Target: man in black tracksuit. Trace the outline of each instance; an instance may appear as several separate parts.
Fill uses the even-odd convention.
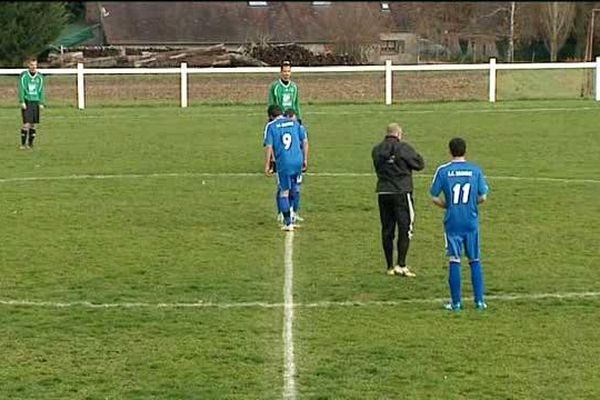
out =
[[[376,189],[382,229],[382,243],[387,265],[387,274],[411,277],[416,276],[406,265],[406,258],[412,233],[412,228],[414,219],[412,170],[418,171],[424,169],[424,159],[408,143],[402,140],[402,129],[396,122],[388,125],[385,139],[373,148],[372,153],[373,162],[378,178]],[[398,224],[397,257],[398,263],[394,267],[393,260],[393,251],[396,226]]]

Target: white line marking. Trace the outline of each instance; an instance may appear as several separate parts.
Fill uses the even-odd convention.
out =
[[[539,112],[576,111],[588,111],[592,110],[597,111],[599,107],[585,107],[553,107],[525,108],[513,109],[509,108],[485,109],[459,109],[449,110],[440,109],[418,110],[406,110],[395,108],[376,110],[364,110],[360,112],[363,114],[377,114],[393,112],[394,113],[413,114],[450,113],[516,113]],[[106,119],[106,115],[101,115],[79,114],[70,116],[64,115],[49,115],[46,109],[47,118],[54,119]],[[145,119],[156,116],[156,114],[138,114],[131,116],[127,116],[128,119]],[[330,115],[332,112],[324,111],[308,111],[305,115]],[[219,112],[211,111],[210,116],[230,116],[232,112]],[[196,117],[196,114],[190,113],[183,111],[176,117]],[[264,112],[250,112],[242,114],[246,116],[264,116]],[[357,112],[349,111],[340,111],[335,114],[342,115],[355,115]],[[132,108],[127,106],[117,106],[115,107],[106,107],[110,110]],[[17,119],[17,116],[11,116],[1,115],[0,119]],[[180,107],[170,106],[163,108],[171,108],[175,110],[180,110]],[[133,106],[133,108],[141,108],[138,106]],[[194,106],[187,109],[194,109]],[[69,110],[72,108],[65,108]]]
[[[208,172],[204,173],[198,172],[174,172],[172,173],[150,173],[144,174],[140,173],[122,174],[91,174],[52,176],[9,177],[7,178],[0,178],[0,183],[23,182],[48,181],[61,181],[95,179],[99,180],[118,179],[164,178],[167,177],[187,177],[191,178],[200,177],[256,177],[263,176],[263,173],[247,172],[234,172],[212,173]],[[546,182],[575,183],[588,183],[599,184],[600,180],[596,179],[569,178],[547,177],[492,176],[491,176],[485,177],[492,180],[537,181]],[[355,173],[333,172],[321,172],[317,173],[307,173],[306,175],[314,177],[374,177],[375,173]],[[422,178],[431,179],[430,175],[420,174],[415,174],[413,178]]]
[[[295,378],[296,370],[294,358],[293,326],[294,312],[293,289],[293,242],[294,232],[286,232],[284,261],[285,265],[284,302],[284,324],[283,333],[284,353],[285,365],[283,399],[295,400],[296,396],[296,391]]]
[[[38,308],[76,308],[109,309],[119,308],[130,309],[146,308],[167,309],[188,308],[207,309],[211,308],[220,309],[243,308],[285,308],[287,303],[249,302],[221,303],[209,302],[181,303],[149,303],[145,302],[103,303],[93,303],[88,301],[60,302],[5,299],[0,299],[0,305],[7,306]],[[447,298],[417,298],[415,299],[403,299],[392,301],[323,301],[308,303],[290,303],[291,308],[316,308],[339,307],[370,307],[399,306],[407,304],[431,304],[447,302]],[[561,299],[600,298],[600,291],[587,291],[582,292],[534,293],[525,293],[490,295],[485,296],[487,300],[505,301]]]

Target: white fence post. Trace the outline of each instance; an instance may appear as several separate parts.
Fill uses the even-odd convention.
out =
[[[85,109],[85,97],[84,74],[84,66],[82,63],[78,63],[77,66],[77,83],[78,105],[78,109]]]
[[[596,101],[600,101],[600,57],[596,57],[595,74],[595,99]]]
[[[390,106],[393,102],[393,72],[420,71],[489,71],[489,102],[497,102],[497,70],[545,70],[594,69],[595,73],[587,73],[594,82],[594,91],[592,95],[596,101],[600,102],[600,55],[595,61],[575,62],[531,63],[497,63],[497,58],[490,58],[489,63],[465,64],[433,64],[393,65],[391,60],[385,61],[384,65],[340,66],[296,67],[295,72],[302,73],[378,73],[384,72],[385,79],[384,86],[385,104]],[[76,68],[42,68],[41,73],[49,75],[76,75],[77,85],[77,109],[85,109],[86,98],[85,85],[85,74],[96,75],[137,75],[144,74],[175,75],[180,74],[181,94],[181,108],[189,107],[189,74],[253,74],[274,73],[278,71],[277,67],[239,67],[189,68],[187,63],[181,63],[180,68],[84,68],[84,63],[78,63]],[[0,68],[0,76],[9,75],[18,75],[23,72],[23,68]]]
[[[187,108],[188,106],[188,83],[187,63],[182,61],[180,70],[181,76],[181,107],[183,108]]]
[[[392,103],[392,68],[391,70],[392,65],[392,61],[390,60],[385,60],[385,104],[387,105],[391,105]]]
[[[494,58],[490,58],[489,63],[489,102],[495,103],[496,99],[496,59]]]

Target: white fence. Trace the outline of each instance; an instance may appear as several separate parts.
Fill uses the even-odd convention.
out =
[[[385,65],[363,66],[333,66],[311,67],[294,67],[294,72],[305,73],[341,73],[364,72],[381,72],[385,74],[385,104],[390,106],[393,102],[392,93],[392,73],[396,71],[462,71],[489,70],[489,102],[496,102],[496,74],[498,70],[533,70],[556,69],[595,69],[594,90],[596,101],[600,101],[600,57],[597,57],[595,62],[545,63],[511,63],[501,64],[497,63],[495,58],[491,58],[489,63],[475,64],[440,64],[418,65],[392,65],[391,61],[386,61]],[[85,75],[115,75],[138,74],[180,74],[180,104],[183,109],[188,106],[188,74],[206,74],[275,73],[279,72],[279,67],[248,67],[226,68],[188,68],[186,63],[182,63],[179,68],[84,68],[83,64],[79,63],[76,69],[40,69],[41,73],[49,75],[77,75],[77,103],[79,109],[85,109]],[[0,75],[19,75],[24,69],[0,69]]]

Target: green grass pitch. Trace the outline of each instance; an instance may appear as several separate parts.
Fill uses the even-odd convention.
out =
[[[600,399],[600,337],[600,288],[598,277],[600,226],[600,107],[592,101],[526,102],[383,105],[307,105],[304,113],[311,143],[310,169],[303,188],[303,227],[293,234],[293,340],[296,367],[294,399]],[[35,151],[18,151],[19,109],[0,108],[2,168],[0,175],[0,345],[2,352],[0,399],[281,399],[284,395],[284,239],[275,221],[274,179],[262,176],[264,106],[143,107],[91,108],[84,111],[51,107],[44,110]],[[484,314],[472,309],[469,269],[462,267],[466,309],[460,314],[446,313],[440,306],[448,295],[441,212],[431,204],[427,191],[436,166],[447,160],[447,141],[458,134],[468,141],[468,158],[482,166],[492,189],[487,203],[482,206],[482,250],[489,308]],[[416,225],[408,263],[419,276],[411,280],[385,276],[370,152],[390,121],[403,125],[407,139],[426,158],[426,170],[415,175]]]

